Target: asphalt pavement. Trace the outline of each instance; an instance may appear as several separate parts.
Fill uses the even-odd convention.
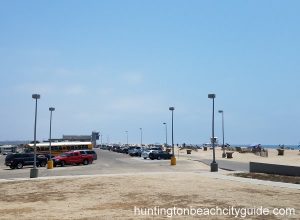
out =
[[[196,162],[195,161],[183,160],[177,163],[177,166],[170,166],[170,160],[151,160],[149,159],[145,160],[139,157],[130,157],[129,155],[125,154],[118,153],[105,150],[95,149],[98,157],[99,158],[92,163],[93,164],[85,165],[59,167],[55,167],[52,169],[48,169],[45,167],[38,167],[38,177],[65,176],[85,175],[106,174],[130,173],[147,172],[175,172],[194,171],[198,169],[188,165]],[[4,165],[5,157],[4,155],[0,155],[0,179],[28,178],[30,175],[30,170],[33,166],[24,166],[23,169],[11,169]],[[208,166],[207,171],[210,170]]]
[[[249,172],[249,163],[246,163],[233,161],[227,160],[229,161],[219,160],[221,161],[216,161],[218,164],[219,169],[222,169],[230,171],[236,171]],[[209,166],[211,165],[212,160],[204,159],[195,159],[193,160],[201,162]]]
[[[178,160],[176,166],[170,166],[170,160],[145,160],[139,157],[130,157],[129,155],[97,149],[96,150],[99,159],[90,164],[85,166],[83,165],[74,166],[56,167],[53,169],[48,169],[45,167],[39,167],[39,173],[38,177],[49,178],[49,179],[69,176],[70,177],[80,176],[84,177],[88,175],[129,175],[139,173],[143,174],[150,173],[189,172],[193,172],[199,175],[208,176],[213,178],[220,179],[243,182],[258,185],[264,185],[287,188],[300,189],[300,187],[294,184],[282,183],[275,183],[270,181],[254,180],[250,180],[246,178],[236,177],[226,175],[227,172],[221,172],[221,170],[248,171],[249,169],[249,164],[232,161],[228,160],[228,161],[221,160],[216,162],[219,164],[219,172],[210,172],[210,166],[211,160],[199,158],[197,156],[191,157],[190,156],[184,159]],[[22,179],[29,179],[31,166],[27,166],[22,169],[11,169],[4,165],[5,156],[0,154],[0,181],[8,181]],[[208,166],[198,166],[202,163],[206,164]]]

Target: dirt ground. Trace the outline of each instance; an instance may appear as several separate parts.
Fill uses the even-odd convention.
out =
[[[103,175],[79,177],[66,177],[43,179],[44,178],[15,181],[0,182],[0,219],[45,219],[79,219],[83,220],[104,219],[172,219],[165,215],[153,216],[155,215],[145,216],[138,215],[138,210],[148,208],[162,208],[169,209],[174,207],[181,208],[187,208],[191,207],[201,209],[218,207],[223,208],[235,207],[240,208],[247,208],[262,207],[271,209],[276,208],[292,208],[296,210],[296,215],[289,216],[276,216],[272,214],[265,216],[260,215],[234,218],[238,219],[300,219],[299,206],[300,190],[250,184],[227,180],[223,180],[205,176],[200,173],[184,173],[160,173]],[[233,219],[235,216],[214,216],[208,215],[193,216],[173,216],[173,219]]]

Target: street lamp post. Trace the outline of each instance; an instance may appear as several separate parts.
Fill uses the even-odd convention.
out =
[[[212,136],[211,140],[213,149],[213,160],[211,164],[211,172],[217,172],[218,170],[218,165],[215,159],[215,145],[216,139],[214,135],[214,100],[216,96],[215,94],[208,94],[208,98],[212,99],[213,100],[213,104],[212,119]]]
[[[142,144],[143,140],[142,141],[143,137],[143,132],[142,128],[140,128],[141,136],[141,146],[142,148]]]
[[[101,132],[100,136],[101,140],[101,148],[103,144],[102,139],[103,134]]]
[[[52,112],[56,110],[55,109],[54,107],[50,107],[49,109],[50,113],[50,125],[49,140],[49,157],[48,164],[47,168],[49,169],[53,169],[53,162],[51,154],[51,140],[52,124]]]
[[[222,135],[223,139],[222,150],[223,148],[222,158],[226,158],[225,148],[224,141],[224,111],[222,110],[217,111],[222,114]]]
[[[172,113],[172,154],[171,161],[171,165],[176,165],[176,160],[174,152],[174,137],[173,133],[174,135],[173,130],[173,113],[175,109],[174,107],[169,107],[169,109]]]
[[[127,139],[127,147],[128,145],[128,131],[125,131]]]
[[[163,123],[165,126],[165,139],[166,147],[168,147],[167,138],[167,123]]]
[[[30,178],[37,178],[38,176],[38,170],[36,164],[36,131],[37,115],[37,100],[40,99],[40,95],[38,94],[34,94],[33,93],[32,98],[35,99],[35,115],[34,132],[34,165],[32,169],[30,171]]]

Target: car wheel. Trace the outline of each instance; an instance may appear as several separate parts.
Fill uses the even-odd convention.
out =
[[[62,167],[66,166],[65,165],[65,163],[66,162],[62,161],[60,162]]]
[[[23,168],[23,164],[21,162],[17,163],[17,167],[16,165],[17,169],[22,169]]]
[[[46,162],[45,161],[41,161],[40,163],[40,167],[45,167],[46,166]]]
[[[147,159],[147,157],[144,157],[144,159]]]
[[[149,158],[152,160],[154,160],[154,156],[151,154],[150,153]]]
[[[87,159],[86,158],[83,162],[83,165],[88,165],[88,163],[89,163]]]

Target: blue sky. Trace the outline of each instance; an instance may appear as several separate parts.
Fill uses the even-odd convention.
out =
[[[135,1],[131,0],[117,1],[11,1],[1,0],[0,5],[0,89],[1,107],[0,140],[33,140],[34,112],[34,100],[30,97],[34,93],[42,94],[38,104],[38,115],[37,136],[39,140],[47,139],[49,134],[49,106],[57,108],[53,115],[53,136],[58,138],[65,134],[89,134],[94,130],[102,132],[104,141],[119,142],[126,142],[126,129],[129,134],[129,142],[138,143],[140,139],[140,127],[143,127],[143,139],[145,143],[163,142],[165,138],[163,122],[168,123],[170,141],[171,114],[168,108],[174,105],[174,143],[207,143],[211,134],[212,101],[207,98],[207,93],[216,93],[215,135],[221,139],[221,115],[216,112],[220,109],[224,110],[225,122],[225,141],[234,144],[298,144],[300,140],[299,129],[300,123],[299,110],[300,66],[299,15],[300,1],[176,1],[172,0]]]

